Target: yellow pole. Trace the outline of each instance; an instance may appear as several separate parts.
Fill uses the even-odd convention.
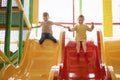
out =
[[[33,0],[33,4],[32,17],[32,23],[34,24],[38,24],[39,22],[39,0]],[[36,38],[38,35],[38,29],[36,29],[35,33],[36,31]]]
[[[107,37],[112,37],[113,32],[112,25],[112,0],[103,0],[103,25],[104,29],[103,27],[104,32],[104,36]]]
[[[33,21],[32,23],[34,24],[38,24],[39,19],[38,21],[39,17],[39,0],[33,0],[33,19],[32,17]]]

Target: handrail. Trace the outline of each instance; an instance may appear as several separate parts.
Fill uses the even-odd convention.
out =
[[[8,0],[10,1],[7,1],[7,12],[6,25],[5,38],[5,45],[4,49],[5,47],[4,51],[7,57],[10,57],[10,51],[9,53],[10,49],[10,35],[11,31],[9,30],[11,30],[11,26],[12,16],[12,0]]]
[[[64,41],[63,40],[65,36],[65,32],[61,32],[60,34],[59,45],[60,47],[58,57],[58,62],[56,67],[61,67],[58,65],[62,63],[62,57],[61,57],[63,54],[63,45]],[[54,65],[53,68],[52,66],[49,74],[48,80],[54,80],[55,76],[56,73],[56,76],[59,72],[58,73],[59,69],[58,71],[59,68],[54,69]]]
[[[105,52],[104,47],[104,45],[102,33],[103,32],[99,31],[97,32],[97,36],[98,46],[99,52],[100,56],[99,54],[101,60],[100,64],[104,64],[106,62],[104,58],[105,58],[104,54],[105,54],[104,50]],[[107,65],[104,66],[108,68],[107,70],[110,72],[110,75],[112,79],[112,80],[116,80],[116,79],[115,75],[114,70],[110,70]]]
[[[62,63],[62,59],[63,60],[61,56],[63,56],[64,47],[63,49],[63,47],[65,43],[65,39],[64,41],[65,37],[65,32],[64,31],[60,33],[60,53],[59,51],[60,57],[58,63],[58,64]]]
[[[0,51],[0,57],[1,55],[3,59],[7,62],[11,63],[11,62],[1,50]]]
[[[31,27],[31,25],[28,18],[27,17],[24,12],[24,9],[20,0],[16,0],[16,1],[18,5],[18,9],[19,7],[20,11],[23,11],[24,18],[27,26],[29,30]]]
[[[66,24],[73,25],[73,23],[71,22],[56,22],[54,23],[62,24]],[[94,22],[94,25],[103,25],[103,23],[98,22]],[[120,22],[114,22],[111,24],[116,25],[120,25]],[[87,22],[84,24],[91,25],[91,23],[89,22]],[[40,20],[39,23],[41,23]],[[75,24],[76,24],[76,23],[75,22]]]
[[[20,0],[16,0],[16,1],[21,12],[24,14],[24,19],[25,19],[28,29],[30,30],[31,25],[26,15],[25,15],[22,4]],[[20,62],[20,59],[22,55],[21,55],[21,48],[19,49],[20,51],[19,51],[19,56],[17,56],[16,55],[14,56],[15,57],[15,56],[19,58],[19,61],[18,62]],[[22,37],[20,37],[20,36],[22,36],[22,33],[20,33],[19,37],[21,41],[19,41],[20,46],[19,47],[22,47],[21,43],[22,43]],[[9,46],[4,47],[7,48],[7,50],[5,50],[5,53],[7,53],[7,54],[9,57],[11,57],[8,51],[9,51],[8,48]],[[4,42],[4,41],[0,41],[0,44],[3,44],[6,43],[6,41]],[[10,41],[7,41],[7,45],[8,45],[8,42],[10,43]],[[19,29],[22,30],[22,28]],[[9,37],[6,35],[6,37]],[[11,3],[13,2],[11,1]],[[10,8],[12,7],[10,6]],[[23,16],[21,15],[21,17]],[[21,22],[22,23],[22,21]],[[9,34],[7,33],[9,35]],[[8,6],[9,7],[9,6]],[[11,10],[11,9],[10,10]],[[9,15],[8,16],[9,16]],[[11,16],[10,17],[11,17]],[[22,20],[22,19],[21,20]],[[10,32],[10,31],[9,31]],[[13,42],[14,43],[14,42]],[[16,43],[16,42],[15,42]]]
[[[18,7],[21,13],[21,23],[19,37],[19,42],[20,46],[19,44],[19,51],[18,62],[19,64],[22,56],[22,54],[21,56],[22,50],[21,49],[23,45],[22,44],[22,28],[23,20],[22,22],[23,18],[22,20],[23,16],[29,30],[31,29],[31,25],[27,17],[24,12],[23,5],[23,1],[21,2],[20,0],[16,0],[16,1],[18,5]]]
[[[9,58],[11,62],[13,62],[15,58],[16,59],[18,56],[19,50],[18,50],[14,52],[13,55]],[[23,52],[23,49],[22,50]]]
[[[22,38],[23,40],[22,36],[23,38],[23,27],[24,23],[23,20],[24,22],[23,15],[24,13],[21,9],[20,14],[20,18],[19,31],[19,43],[18,56],[18,65],[20,63],[22,55],[22,49],[23,43]],[[21,0],[22,6],[24,5],[24,0]]]
[[[17,44],[19,42],[17,41],[10,41],[11,44]],[[6,42],[4,40],[0,40],[0,44],[4,44]]]
[[[30,32],[31,34],[31,30],[32,29],[28,30],[26,40],[25,41],[23,53],[27,51],[27,49],[28,45],[25,44],[28,44],[29,40]],[[21,56],[23,57],[20,63],[20,67],[23,63],[25,58],[24,57],[26,56]]]
[[[99,31],[97,32],[98,42],[98,47],[100,51],[102,64],[103,63],[105,62],[104,57],[104,45],[102,44],[104,44],[103,40],[103,36],[101,35],[103,35],[101,31]]]
[[[97,31],[97,42],[98,50],[98,54],[99,58],[97,59],[99,59],[99,63],[103,63],[101,62],[101,58],[102,52],[101,54],[102,49],[100,48],[102,48],[102,44],[101,33],[100,31]]]

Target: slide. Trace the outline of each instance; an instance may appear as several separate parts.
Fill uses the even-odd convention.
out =
[[[50,80],[48,79],[49,77],[50,71],[52,66],[57,65],[59,61],[58,59],[61,51],[60,52],[61,48],[61,40],[60,40],[56,43],[54,43],[50,40],[45,40],[45,42],[41,45],[39,44],[39,40],[33,39],[28,39],[25,44],[25,47],[23,53],[22,52],[23,56],[22,58],[21,65],[17,68],[10,67],[13,65],[8,65],[8,66],[4,71],[2,74],[2,78],[1,76],[0,80],[6,80],[10,79],[17,80]]]
[[[76,53],[76,45],[75,41],[70,41],[65,47],[64,63],[60,70],[60,75],[59,75],[61,79],[60,80],[64,79],[65,80],[112,80],[110,75],[109,70],[108,72],[106,68],[105,70],[105,66],[100,65],[100,59],[99,61],[100,56],[98,51],[100,50],[98,48],[95,44],[94,46],[94,42],[88,41],[86,45],[87,45],[87,54],[84,54],[82,47],[81,48],[79,55],[77,54]]]

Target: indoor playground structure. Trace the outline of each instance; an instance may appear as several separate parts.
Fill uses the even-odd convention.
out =
[[[4,0],[0,0],[0,80],[120,80],[120,24],[120,13],[118,15],[114,15],[113,10],[116,11],[120,12],[120,4],[119,4],[117,9],[112,7],[116,5],[114,4],[118,4],[120,0],[99,0],[98,1],[101,6],[103,8],[100,8],[102,12],[99,16],[103,15],[100,22],[94,22],[94,20],[92,20],[94,23],[95,27],[93,31],[87,34],[88,38],[86,43],[87,49],[87,54],[85,55],[81,46],[80,55],[76,55],[76,50],[75,33],[62,28],[58,28],[55,33],[54,31],[53,31],[57,37],[57,43],[54,43],[50,40],[46,39],[42,45],[39,44],[39,40],[41,32],[41,28],[36,28],[34,29],[30,27],[34,26],[33,27],[37,25],[42,21],[39,20],[39,16],[43,14],[41,12],[44,7],[42,6],[49,6],[50,2],[51,2],[55,5],[53,9],[55,12],[52,13],[56,13],[57,7],[59,6],[59,8],[63,7],[67,7],[67,5],[66,0],[58,0],[58,3],[56,2],[52,2],[52,0]],[[70,15],[73,17],[70,17],[71,22],[66,22],[62,20],[60,21],[56,21],[56,23],[58,23],[72,27],[73,27],[76,22],[75,20],[76,16],[76,14],[85,14],[86,18],[88,14],[89,16],[92,11],[92,15],[96,14],[95,13],[95,9],[99,11],[96,6],[90,5],[92,8],[91,10],[87,10],[89,13],[88,13],[84,10],[89,6],[87,2],[96,1],[98,0],[69,0],[67,1],[70,1],[70,6],[67,10],[71,10],[71,13],[67,14],[64,13],[68,11],[63,11],[64,15],[60,14],[58,14],[63,16],[59,16],[65,18],[64,16]],[[89,27],[91,23],[88,19],[88,23],[87,21],[85,22]],[[114,20],[114,16],[116,16],[118,20]],[[59,1],[64,1],[62,6],[60,2]],[[59,11],[63,9],[58,9],[58,13],[62,11]],[[46,4],[42,4],[45,2],[43,1],[46,1]],[[76,7],[78,10],[78,12],[76,12]],[[97,13],[94,17],[96,17]],[[92,2],[94,5],[95,3]],[[59,4],[61,5],[60,7]],[[63,5],[65,4],[66,6]],[[92,19],[91,17],[90,20]]]

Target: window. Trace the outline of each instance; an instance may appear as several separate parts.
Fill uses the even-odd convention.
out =
[[[0,0],[0,7],[7,7],[7,0]],[[13,0],[12,3],[12,7],[17,7],[16,0]]]

